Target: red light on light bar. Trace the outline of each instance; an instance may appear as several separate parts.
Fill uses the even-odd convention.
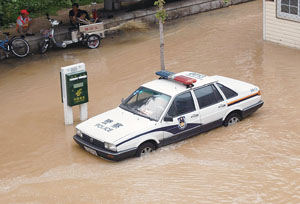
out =
[[[183,85],[188,85],[188,86],[193,84],[194,83],[198,82],[196,81],[198,80],[189,77],[183,76],[177,76],[173,79],[176,81],[185,84]]]

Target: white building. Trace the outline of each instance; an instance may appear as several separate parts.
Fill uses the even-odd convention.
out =
[[[296,48],[300,48],[300,0],[263,0],[263,39],[284,45]]]

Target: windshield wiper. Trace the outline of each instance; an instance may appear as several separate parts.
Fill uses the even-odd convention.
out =
[[[123,104],[122,104],[119,106],[123,109],[136,115],[144,117],[150,120],[150,121],[154,121],[156,120],[152,118],[144,114],[142,114],[144,113],[136,109],[132,108],[128,106],[126,106]]]
[[[140,116],[144,117],[150,120],[151,121],[156,121],[154,119],[146,115],[142,112],[141,111],[136,109],[132,109],[135,113],[136,114]]]

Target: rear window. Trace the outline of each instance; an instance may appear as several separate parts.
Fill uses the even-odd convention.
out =
[[[229,99],[235,97],[238,95],[236,92],[229,88],[223,85],[224,84],[217,83],[218,86],[222,91],[228,100]]]
[[[201,109],[218,103],[222,101],[223,101],[223,99],[219,92],[217,90],[214,85],[207,85],[209,86],[202,87],[195,90],[194,91],[195,94],[197,98],[199,106]]]

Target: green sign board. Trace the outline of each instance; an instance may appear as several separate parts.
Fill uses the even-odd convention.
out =
[[[81,72],[76,72],[68,74],[66,74],[66,86],[67,98],[67,102],[68,106],[74,106],[82,104],[88,102],[88,89],[87,76],[87,72],[85,71],[79,71]]]

